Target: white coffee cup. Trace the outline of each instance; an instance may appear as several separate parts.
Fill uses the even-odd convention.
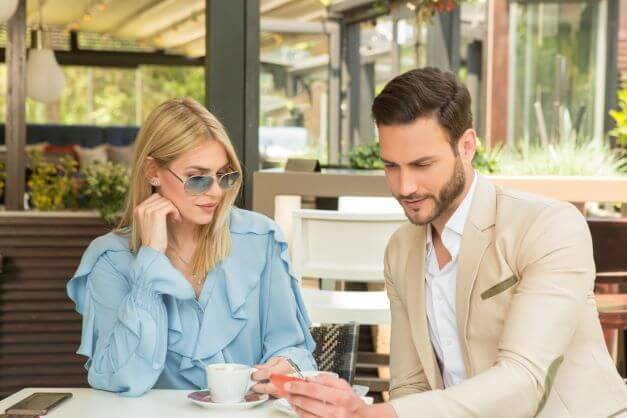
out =
[[[207,387],[211,394],[212,400],[217,403],[239,403],[244,401],[245,396],[251,388],[256,382],[252,380],[251,375],[258,369],[242,364],[226,363],[224,364],[212,364],[205,367],[207,383]]]

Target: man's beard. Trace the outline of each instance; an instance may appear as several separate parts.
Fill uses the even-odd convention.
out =
[[[439,192],[437,197],[432,194],[419,195],[415,194],[408,196],[397,196],[399,202],[405,199],[409,200],[430,199],[434,201],[434,208],[430,216],[425,219],[413,218],[410,210],[406,209],[406,215],[412,224],[421,225],[425,225],[430,223],[437,218],[452,205],[455,200],[461,195],[465,187],[466,180],[461,158],[456,157],[453,173],[448,181]]]

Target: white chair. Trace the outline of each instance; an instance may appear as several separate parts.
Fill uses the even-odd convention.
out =
[[[352,196],[340,196],[338,199],[338,211],[342,212],[363,213],[405,213],[402,207],[396,199],[392,197],[374,197]]]
[[[294,271],[299,280],[305,277],[372,283],[383,283],[383,261],[385,248],[389,239],[395,230],[407,220],[403,213],[378,213],[374,214],[316,210],[296,210],[293,214],[292,257]],[[366,325],[390,324],[389,302],[384,291],[344,291],[309,289],[303,288],[302,295],[313,323],[343,323],[352,321]]]

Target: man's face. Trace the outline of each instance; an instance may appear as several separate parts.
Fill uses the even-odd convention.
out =
[[[442,216],[449,217],[454,211],[466,186],[466,179],[471,170],[471,162],[474,155],[475,141],[474,131],[470,130],[466,131],[456,147],[458,152],[454,153],[449,142],[446,130],[433,117],[420,117],[410,124],[402,125],[379,125],[380,156],[384,163],[387,182],[392,193],[402,206],[408,219],[414,224],[423,225],[430,223]]]

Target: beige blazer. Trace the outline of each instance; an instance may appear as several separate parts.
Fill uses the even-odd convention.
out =
[[[467,380],[444,391],[439,366],[429,337],[424,296],[425,227],[406,223],[390,238],[385,257],[385,273],[392,318],[391,345],[391,403],[399,418],[480,417],[492,418],[537,417],[547,418],[578,417],[593,418],[627,416],[627,388],[617,372],[604,343],[593,292],[595,273],[590,234],[584,218],[573,205],[498,187],[480,177],[464,231],[458,261],[456,304],[458,332]]]

